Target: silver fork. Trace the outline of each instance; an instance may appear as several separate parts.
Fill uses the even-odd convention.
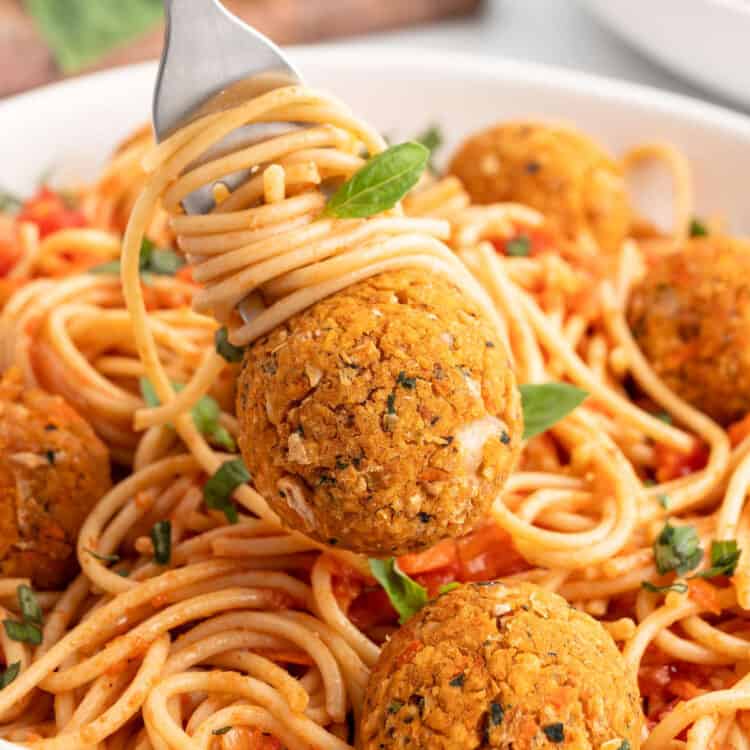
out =
[[[153,99],[153,123],[157,141],[163,140],[180,127],[201,115],[222,110],[265,92],[282,86],[301,83],[301,77],[279,48],[263,35],[228,12],[218,0],[164,0],[166,15],[165,39]],[[295,126],[290,123],[248,125],[214,147],[223,150],[230,146],[260,140]],[[214,205],[211,186],[205,186],[182,200],[186,213],[207,213]],[[247,171],[222,180],[232,190],[247,177]]]

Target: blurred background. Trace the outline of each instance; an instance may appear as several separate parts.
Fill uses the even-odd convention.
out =
[[[229,9],[283,45],[338,40],[382,46],[397,44],[543,62],[626,79],[750,111],[750,0],[224,0]],[[64,77],[158,57],[162,37],[162,0],[0,0],[0,97],[9,96]]]

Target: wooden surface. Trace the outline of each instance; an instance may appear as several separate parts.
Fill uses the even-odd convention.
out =
[[[280,44],[310,42],[417,24],[473,12],[481,5],[482,0],[224,0],[228,8]],[[57,80],[61,77],[50,52],[31,19],[24,11],[20,0],[0,0],[0,97],[15,93]],[[144,36],[110,53],[89,70],[142,61],[158,57],[162,42],[162,29],[158,28]]]

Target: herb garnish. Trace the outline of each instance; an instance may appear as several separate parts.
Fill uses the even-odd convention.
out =
[[[661,493],[657,496],[657,500],[663,509],[668,509],[670,502],[670,496],[665,493]]]
[[[171,249],[157,248],[151,240],[144,238],[141,246],[139,258],[139,272],[173,276],[185,264],[185,260]],[[121,270],[121,263],[119,259],[90,267],[87,272],[95,274],[107,274],[118,275]]]
[[[696,217],[692,217],[689,228],[689,237],[697,237],[708,236],[709,232],[707,228],[703,222]]]
[[[545,431],[572,411],[584,401],[588,395],[587,392],[567,383],[546,383],[542,384],[526,384],[520,386],[524,419],[524,439],[528,439]]]
[[[619,747],[618,750],[631,750],[631,746],[629,741],[627,739],[623,739],[622,742]]]
[[[405,705],[403,701],[397,700],[393,700],[389,705],[387,710],[389,714],[395,714]]]
[[[461,583],[455,581],[440,585],[438,591],[439,595],[446,594],[460,587]]]
[[[241,485],[249,481],[251,477],[242,460],[238,458],[224,462],[214,475],[209,478],[205,484],[203,493],[205,505],[209,508],[223,511],[228,521],[233,524],[238,522],[238,511],[231,499],[232,493]]]
[[[193,407],[191,412],[195,426],[210,442],[231,452],[236,451],[236,444],[231,434],[220,422],[221,410],[215,399],[205,394]],[[139,383],[142,396],[148,407],[157,407],[161,403],[153,385],[146,377],[140,377]],[[172,387],[178,392],[184,388],[183,384],[172,382]]]
[[[698,535],[694,527],[688,525],[676,527],[667,522],[662,531],[654,543],[653,548],[657,570],[662,575],[674,571],[679,575],[683,575],[697,567],[702,559],[703,553]]]
[[[648,581],[643,581],[641,584],[642,588],[653,593],[659,593],[674,592],[682,594],[687,592],[688,588],[687,584],[681,582],[677,582],[662,586],[658,586]]]
[[[168,520],[161,520],[154,524],[151,530],[150,534],[154,550],[154,559],[158,564],[163,565],[169,564],[171,557],[171,522]]]
[[[392,208],[417,182],[425,169],[430,153],[423,145],[412,141],[392,147],[373,157],[345,183],[338,190],[327,202],[323,215],[341,218],[365,218]]]
[[[742,551],[738,548],[736,540],[713,540],[710,555],[711,563],[711,567],[695,574],[695,577],[704,578],[711,578],[719,576],[731,576],[734,572]]]
[[[230,724],[229,726],[225,726],[214,730],[212,731],[212,735],[220,736],[225,734],[232,730],[233,727]]]
[[[96,559],[102,562],[115,563],[120,561],[120,556],[115,554],[101,554],[95,551],[90,549],[85,549],[89,554]]]
[[[234,363],[242,361],[244,354],[244,348],[233,345],[229,340],[227,327],[223,326],[215,332],[215,347],[218,354],[224,358],[227,362]]]
[[[511,257],[526,257],[530,254],[531,246],[530,239],[524,235],[520,235],[508,241],[505,245],[506,254]]]
[[[543,727],[543,732],[550,741],[556,743],[561,743],[565,741],[564,726],[562,722],[556,722]]]
[[[672,416],[668,412],[664,411],[659,411],[653,415],[659,420],[669,425],[671,425],[673,421]]]
[[[405,371],[400,371],[396,381],[396,383],[406,389],[414,389],[416,386],[417,377],[407,377]]]
[[[25,622],[30,622],[39,625],[43,623],[43,614],[35,593],[32,588],[24,584],[20,584],[17,589],[17,596],[22,616]]]
[[[433,161],[436,151],[442,146],[444,138],[441,129],[436,124],[432,124],[415,139],[415,141],[427,148],[430,153],[428,164],[431,170],[435,171],[435,166]]]
[[[22,617],[22,622],[6,619],[3,623],[6,633],[10,639],[35,645],[39,645],[42,641],[41,626],[43,622],[42,610],[32,588],[24,584],[17,586],[17,598]]]
[[[14,214],[18,212],[23,204],[23,200],[20,197],[5,190],[0,189],[0,213],[5,213]]]
[[[369,558],[369,566],[372,574],[385,590],[393,606],[399,614],[399,622],[402,624],[421,609],[428,601],[427,590],[400,570],[395,558],[382,559]]]
[[[465,681],[465,673],[461,672],[456,675],[448,682],[451,687],[463,688]]]
[[[8,665],[6,669],[0,675],[0,690],[4,689],[14,681],[20,672],[20,662],[16,661]]]

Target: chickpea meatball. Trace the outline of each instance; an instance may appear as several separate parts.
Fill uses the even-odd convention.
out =
[[[725,426],[750,412],[750,242],[726,237],[691,238],[679,251],[654,261],[641,284],[634,289],[629,302],[628,318],[635,340],[658,375],[682,398]]]
[[[247,350],[239,380],[237,405],[242,455],[259,491],[287,524],[321,541],[373,555],[399,554],[429,547],[444,538],[461,535],[482,519],[503,485],[518,456],[523,430],[518,390],[503,346],[492,326],[450,280],[414,270],[386,273],[352,286],[298,314]]]
[[[529,206],[544,214],[550,226],[574,242],[585,232],[590,233],[602,249],[609,253],[618,251],[630,228],[631,212],[622,171],[609,155],[588,137],[573,129],[556,125],[527,122],[499,124],[474,135],[463,143],[450,164],[449,172],[460,178],[474,202],[482,204],[498,202],[518,202]]]
[[[564,599],[533,584],[489,583],[462,586],[426,606],[387,642],[372,673],[366,693],[359,738],[361,750],[404,748],[439,750],[471,750],[477,748],[497,748],[518,750],[639,748],[642,719],[636,682],[607,631],[594,619],[570,606]]]
[[[51,395],[39,389],[24,387],[16,371],[10,371],[0,383],[0,575],[7,577],[30,577],[35,586],[41,588],[59,588],[69,581],[77,571],[76,546],[78,532],[90,510],[111,487],[108,451],[90,427],[61,397]]]

